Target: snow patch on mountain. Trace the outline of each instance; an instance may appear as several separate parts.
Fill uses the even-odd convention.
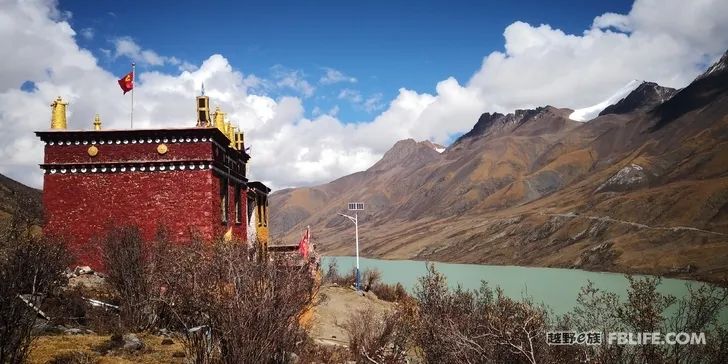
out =
[[[640,80],[632,80],[607,99],[597,104],[585,108],[577,109],[569,115],[570,120],[585,122],[596,118],[600,112],[609,106],[614,104],[621,100],[638,87],[643,82]]]
[[[419,143],[431,148],[435,150],[436,152],[441,153],[445,151],[446,149],[446,147],[437,143],[427,140],[419,142]]]
[[[612,176],[605,182],[598,187],[595,192],[610,191],[622,190],[645,183],[648,178],[646,171],[643,167],[632,162],[630,165],[624,167],[614,175]]]

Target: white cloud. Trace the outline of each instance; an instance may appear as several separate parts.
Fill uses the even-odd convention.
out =
[[[380,110],[385,106],[382,100],[383,95],[381,93],[377,93],[365,98],[362,95],[360,91],[352,89],[343,89],[339,91],[337,98],[339,99],[349,101],[353,106],[359,109],[362,109],[370,113]]]
[[[363,102],[363,106],[366,111],[371,113],[372,112],[382,109],[384,106],[382,102],[382,98],[383,96],[380,92],[369,97]]]
[[[326,113],[330,116],[336,117],[338,114],[340,110],[339,106],[337,105],[335,105]]]
[[[306,118],[301,98],[312,96],[315,90],[301,71],[275,67],[270,81],[234,69],[223,55],[211,55],[200,64],[191,64],[144,49],[129,38],[122,38],[112,55],[128,57],[151,65],[178,64],[178,72],[143,71],[139,73],[135,97],[135,127],[193,126],[195,121],[192,105],[203,81],[214,106],[220,105],[245,132],[247,145],[252,147],[251,178],[268,182],[275,188],[320,183],[370,166],[397,140],[408,138],[446,143],[452,134],[469,130],[483,111],[505,111],[548,104],[576,108],[591,105],[604,99],[632,79],[643,79],[674,87],[683,87],[728,46],[728,3],[704,1],[659,3],[639,0],[629,14],[610,14],[595,18],[593,26],[578,35],[567,34],[548,25],[534,26],[517,21],[504,30],[505,52],[492,52],[484,58],[481,68],[465,84],[451,78],[438,82],[434,95],[401,88],[395,98],[387,102],[377,95],[366,97],[356,90],[344,91],[341,98],[384,110],[369,122],[345,123],[336,118],[337,108],[325,112],[319,109],[312,119]],[[79,47],[75,40],[76,34],[67,21],[70,14],[59,11],[53,1],[0,1],[0,49],[14,49],[5,54],[0,69],[0,172],[38,187],[42,177],[37,165],[42,159],[42,146],[32,132],[47,129],[51,102],[58,94],[69,100],[69,128],[88,129],[95,113],[100,112],[105,128],[123,128],[128,126],[128,95],[124,97],[116,82],[117,76],[100,67],[92,53]],[[271,87],[294,92],[301,97],[282,97],[275,99],[257,92]],[[31,92],[20,91],[20,85],[31,80],[37,88]]]
[[[95,32],[93,28],[83,28],[80,32],[81,36],[87,40],[90,40],[94,38]]]
[[[339,93],[337,97],[338,97],[338,99],[346,100],[356,104],[361,103],[363,99],[359,91],[351,89],[342,89]]]
[[[305,74],[299,70],[292,70],[279,65],[277,65],[271,68],[273,78],[275,79],[275,85],[280,88],[286,88],[297,92],[306,97],[312,96],[316,88],[310,84],[305,78]]]
[[[143,49],[130,37],[117,37],[112,42],[115,48],[114,53],[114,58],[125,57],[139,64],[144,64],[152,66],[161,66],[165,64],[179,65],[181,61],[174,57],[167,57],[159,55],[155,51],[147,49]]]
[[[485,57],[481,68],[468,83],[467,87],[477,90],[483,97],[488,99],[489,109],[495,111],[511,111],[516,108],[532,107],[548,104],[555,106],[577,108],[592,105],[606,98],[633,79],[641,79],[672,87],[683,87],[704,69],[708,63],[724,52],[728,46],[728,2],[704,0],[686,2],[677,0],[665,1],[637,0],[629,14],[606,13],[595,18],[592,26],[580,35],[567,34],[548,25],[533,26],[522,22],[516,22],[505,28],[505,52],[494,52]]]
[[[321,84],[328,85],[342,82],[355,83],[357,82],[357,79],[349,76],[338,70],[331,68],[324,68],[325,74],[320,78],[319,83]]]

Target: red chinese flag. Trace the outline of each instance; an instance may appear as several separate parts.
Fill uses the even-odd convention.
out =
[[[125,95],[127,92],[132,90],[134,86],[134,77],[133,72],[131,72],[126,75],[120,79],[119,78],[118,83],[121,88],[124,92]]]
[[[301,240],[300,240],[298,248],[300,254],[301,254],[305,259],[308,255],[309,235],[308,230],[307,228],[306,232]]]

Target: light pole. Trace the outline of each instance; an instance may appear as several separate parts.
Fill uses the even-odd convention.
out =
[[[364,203],[348,203],[348,211],[354,211],[354,217],[345,214],[339,213],[339,215],[347,218],[355,224],[356,263],[356,281],[355,286],[357,290],[361,290],[360,279],[359,251],[358,225],[358,211],[364,211]]]

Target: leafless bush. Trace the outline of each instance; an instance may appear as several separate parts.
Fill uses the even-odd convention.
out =
[[[409,297],[409,295],[404,287],[401,283],[391,284],[381,283],[377,283],[371,287],[371,291],[375,293],[378,298],[385,301],[394,302],[399,302]]]
[[[696,287],[688,285],[689,294],[678,300],[671,296],[660,293],[658,289],[660,282],[659,278],[636,278],[628,276],[628,300],[622,303],[615,294],[598,289],[590,282],[582,288],[577,300],[577,305],[573,311],[562,318],[557,329],[563,329],[581,331],[601,331],[605,338],[608,332],[693,332],[706,334],[706,345],[615,345],[573,346],[569,347],[570,357],[598,363],[629,362],[721,363],[728,352],[728,337],[720,321],[720,313],[728,307],[728,290],[717,285],[700,284]],[[676,304],[676,311],[669,315],[667,309]],[[567,347],[559,347],[558,350],[565,351]]]
[[[33,219],[23,215],[21,211],[0,228],[0,363],[19,363],[24,361],[30,344],[33,339],[31,332],[38,314],[19,297],[22,296],[37,307],[41,307],[44,297],[55,290],[66,282],[64,271],[71,260],[64,243],[34,234]]]
[[[377,313],[372,307],[358,311],[351,316],[344,326],[349,337],[349,350],[357,362],[364,363],[407,363],[407,350],[411,342],[411,326],[413,317],[410,305],[401,307],[396,310]]]
[[[698,362],[718,362],[728,356],[728,331],[720,321],[720,313],[728,308],[728,289],[714,285],[702,284],[697,287],[688,285],[689,295],[677,301],[677,312],[669,320],[667,326],[671,332],[705,332],[710,335],[706,339],[706,345],[690,346],[674,345],[670,347],[669,357],[677,362],[693,363]]]
[[[184,332],[186,348],[197,363],[221,362],[226,363],[261,362],[284,362],[287,352],[293,352],[304,340],[305,334],[299,321],[304,310],[311,304],[314,291],[314,283],[308,266],[280,265],[252,260],[246,246],[241,243],[220,241],[193,249],[180,247],[172,268],[167,273],[165,295],[162,299],[173,313]]]
[[[347,287],[355,285],[356,280],[356,271],[354,267],[344,275],[341,274],[338,268],[337,260],[333,259],[329,262],[323,281],[326,283],[335,284],[341,286]],[[362,279],[366,275],[366,271],[361,274]]]
[[[324,275],[323,280],[324,282],[329,283],[335,283],[336,281],[340,276],[338,269],[338,264],[336,259],[334,258],[329,261],[327,268],[327,270]]]
[[[135,226],[123,226],[119,227],[110,227],[102,241],[102,255],[105,272],[107,276],[106,281],[115,292],[120,304],[120,315],[123,326],[132,331],[140,331],[150,328],[153,324],[154,316],[151,293],[151,278],[149,270],[149,258],[139,228]]]
[[[367,291],[371,290],[373,286],[380,283],[382,275],[381,271],[377,269],[366,269],[361,275],[361,283],[364,290]]]
[[[451,292],[447,287],[445,277],[430,265],[426,276],[421,278],[415,293],[419,308],[419,318],[416,333],[416,341],[426,362],[485,362],[534,363],[546,361],[549,355],[545,340],[548,324],[547,311],[527,300],[517,301],[507,297],[499,290],[493,291],[484,283],[479,291],[466,291],[459,288]]]

